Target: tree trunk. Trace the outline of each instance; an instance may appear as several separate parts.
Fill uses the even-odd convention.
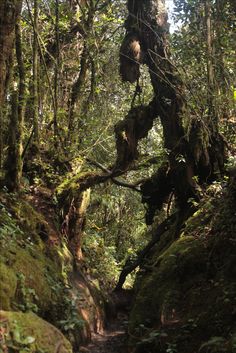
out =
[[[18,170],[17,166],[21,165],[18,159],[17,136],[18,114],[18,95],[17,91],[13,91],[11,97],[11,110],[9,126],[8,135],[8,151],[7,158],[5,164],[6,173],[5,176],[5,184],[8,190],[11,192],[18,190],[19,186]]]
[[[23,57],[21,40],[20,19],[18,18],[15,28],[15,38],[16,56],[18,68],[19,84],[18,92],[16,91],[12,92],[12,109],[10,117],[9,130],[8,150],[8,154],[5,166],[6,168],[6,174],[5,181],[7,188],[11,191],[16,191],[20,189],[20,185],[22,173],[22,168],[23,164],[22,159],[23,145],[22,147],[23,133],[24,116],[25,98],[25,73]]]
[[[11,71],[12,57],[12,53],[15,36],[15,27],[16,19],[18,15],[19,11],[19,5],[20,1],[12,0],[6,1],[2,0],[0,4],[0,105],[2,105],[4,101],[6,94],[10,76]]]
[[[75,115],[75,108],[77,108],[78,112],[80,111],[80,107],[76,106],[77,102],[79,102],[78,106],[80,103],[81,105],[81,100],[84,93],[84,91],[83,91],[86,79],[88,67],[89,67],[88,58],[88,53],[86,47],[84,47],[81,58],[80,68],[80,72],[78,77],[74,83],[73,83],[70,100],[69,99],[68,105],[69,109],[68,124],[68,140],[73,140],[72,135],[73,137],[73,131],[75,127],[75,121],[74,123]]]
[[[185,221],[196,209],[191,205],[190,198],[200,199],[200,194],[194,176],[199,176],[199,182],[208,182],[211,176],[224,165],[224,145],[222,137],[218,134],[218,122],[212,114],[212,99],[209,106],[211,120],[208,125],[211,129],[204,130],[204,125],[202,121],[195,120],[188,135],[182,122],[185,110],[184,88],[183,84],[179,79],[175,67],[170,60],[170,56],[167,38],[168,30],[167,17],[163,0],[128,0],[128,17],[125,23],[126,35],[120,48],[120,72],[123,81],[133,82],[138,81],[140,74],[140,65],[144,64],[148,66],[154,93],[154,98],[148,107],[139,106],[131,109],[126,118],[116,126],[117,158],[114,170],[127,169],[137,156],[137,150],[138,140],[144,137],[152,127],[153,120],[159,116],[163,128],[164,142],[165,147],[168,151],[168,164],[163,164],[151,179],[141,185],[141,191],[143,195],[143,202],[148,203],[147,223],[151,225],[156,209],[160,209],[173,190],[179,209],[174,235],[177,238]],[[121,289],[127,275],[139,265],[152,247],[156,244],[162,232],[166,230],[165,223],[168,219],[158,226],[156,236],[139,255],[134,262],[128,262],[121,273],[116,289]],[[214,75],[212,60],[212,41],[209,2],[206,0],[207,47],[208,61],[208,78],[209,86],[213,87]],[[195,139],[200,131],[202,138]]]
[[[218,122],[216,108],[216,101],[215,97],[216,93],[214,69],[213,60],[213,44],[212,21],[212,11],[211,4],[209,0],[205,0],[205,11],[206,33],[206,47],[207,67],[207,71],[208,95],[207,99],[208,103],[208,108],[209,116],[213,118],[215,120],[213,125],[216,127],[218,126]]]
[[[167,38],[168,31],[167,16],[162,0],[145,0],[141,2],[136,0],[128,0],[128,6],[129,14],[125,24],[126,30],[126,35],[121,46],[120,57],[120,70],[123,81],[133,82],[139,78],[139,68],[142,63],[148,66],[154,93],[154,98],[150,105],[152,113],[148,112],[146,118],[142,120],[146,127],[146,134],[152,127],[148,119],[152,116],[152,120],[159,116],[163,127],[164,141],[165,148],[169,151],[169,165],[172,176],[172,182],[176,197],[181,207],[186,207],[189,197],[197,197],[196,184],[193,178],[195,174],[193,157],[189,149],[182,121],[184,110],[183,85],[178,78],[175,67],[170,61],[170,57]],[[135,108],[137,117],[143,109],[142,106]],[[128,131],[126,127],[126,135]]]
[[[38,149],[39,143],[39,133],[38,112],[39,107],[38,86],[38,37],[37,39],[38,33],[38,0],[34,0],[34,11],[33,24],[34,30],[33,51],[33,113],[34,135],[34,143],[36,147],[36,149]]]
[[[59,4],[58,0],[55,0],[55,34],[56,54],[55,62],[54,77],[54,102],[55,100],[54,115],[53,123],[54,129],[54,141],[55,149],[57,148],[58,128],[58,121],[57,123],[58,117],[58,101],[59,83],[59,79],[60,59],[60,52],[59,31]]]
[[[131,109],[124,121],[117,124],[116,129],[117,152],[118,156],[116,165],[116,169],[127,168],[137,157],[137,148],[138,140],[144,137],[152,127],[152,123],[156,116],[160,118],[163,129],[164,145],[168,152],[169,170],[166,175],[168,187],[165,195],[160,195],[161,201],[156,194],[155,204],[160,208],[164,201],[173,189],[179,208],[184,209],[189,207],[189,199],[194,198],[198,200],[200,196],[195,176],[199,177],[200,182],[211,181],[219,170],[222,170],[224,162],[224,145],[222,137],[218,134],[218,128],[216,118],[211,115],[211,120],[208,125],[210,129],[204,128],[204,123],[196,119],[192,125],[189,134],[185,131],[182,119],[185,114],[184,84],[180,81],[175,65],[171,62],[168,44],[168,29],[167,16],[163,0],[128,0],[128,17],[125,23],[126,35],[120,48],[120,70],[123,81],[133,82],[138,81],[140,74],[140,65],[144,64],[148,66],[154,93],[154,98],[148,107],[139,106]],[[208,31],[208,55],[212,60],[212,51],[211,30],[209,26]],[[209,78],[211,86],[213,78],[212,66],[209,60]],[[203,137],[199,139],[195,138],[199,133]],[[161,184],[165,184],[163,177]]]
[[[3,120],[5,115],[4,108],[4,104],[11,75],[12,61],[12,57],[15,35],[15,28],[16,20],[20,12],[21,8],[21,0],[1,0],[0,5],[0,169],[3,162],[3,143],[2,139],[3,133],[2,129],[3,127]]]
[[[20,182],[22,174],[23,160],[22,162],[23,155],[22,157],[23,149],[23,133],[25,102],[25,72],[23,56],[22,50],[21,33],[19,19],[16,25],[16,53],[18,68],[19,81],[18,100],[18,108],[16,132],[16,179],[15,181],[16,189],[20,189]]]
[[[96,11],[96,7],[93,1],[83,3],[82,7],[85,6],[84,14],[88,13],[87,14],[86,18],[83,18],[82,25],[83,31],[82,29],[84,45],[83,50],[81,55],[80,66],[80,71],[78,76],[72,86],[71,93],[70,97],[68,101],[68,134],[67,139],[69,142],[73,142],[75,134],[74,135],[75,123],[75,110],[77,109],[78,116],[81,112],[83,107],[82,104],[82,100],[84,93],[84,87],[86,82],[88,69],[89,69],[89,46],[86,44],[89,43],[91,33],[93,28],[94,16]],[[76,138],[76,141],[80,142],[80,138]],[[80,125],[77,120],[77,126],[79,127]]]

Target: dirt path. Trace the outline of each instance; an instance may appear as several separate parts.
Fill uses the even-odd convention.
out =
[[[107,329],[102,333],[104,334],[92,334],[92,341],[89,345],[85,347],[81,347],[80,351],[78,352],[85,353],[125,353],[125,340],[126,338],[124,324],[124,320],[117,320],[109,325]]]

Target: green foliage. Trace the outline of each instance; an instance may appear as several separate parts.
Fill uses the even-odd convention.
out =
[[[22,273],[17,273],[18,284],[17,285],[17,291],[16,295],[18,299],[18,301],[15,305],[18,309],[24,312],[31,311],[35,312],[36,314],[38,311],[38,307],[36,303],[39,299],[39,298],[36,294],[35,290],[26,286],[25,279],[25,275]]]
[[[7,239],[11,241],[11,239],[15,239],[19,236],[21,237],[23,234],[22,230],[21,230],[16,221],[6,207],[6,205],[0,202],[0,240],[5,240]]]
[[[25,336],[22,334],[22,330],[17,321],[13,321],[13,324],[9,333],[9,330],[8,323],[3,321],[3,324],[1,321],[0,326],[0,327],[2,335],[1,338],[1,342],[2,346],[0,348],[0,353],[9,352],[7,351],[22,353],[31,352],[31,347],[32,345],[35,341],[35,337],[31,336]]]
[[[235,124],[233,123],[235,115],[235,106],[232,89],[235,80],[234,67],[235,40],[234,39],[234,14],[228,1],[210,1],[211,11],[211,19],[212,41],[214,56],[211,58],[214,69],[214,88],[209,88],[207,69],[207,42],[205,2],[197,0],[174,0],[174,20],[178,23],[178,27],[171,37],[172,50],[175,61],[178,63],[178,69],[185,86],[188,93],[186,117],[184,117],[186,125],[191,125],[196,117],[201,120],[206,128],[208,123],[207,114],[209,105],[208,98],[210,93],[214,98],[215,113],[219,118],[219,126],[230,144],[235,145]]]
[[[59,321],[58,324],[62,332],[66,333],[75,332],[79,332],[84,326],[85,322],[78,315],[78,309],[76,305],[76,300],[72,298],[65,293],[63,297],[63,303],[64,319]]]
[[[127,258],[136,254],[136,252],[146,244],[147,240],[143,237],[146,227],[143,222],[144,216],[144,210],[140,203],[139,195],[134,194],[132,191],[109,184],[104,187],[97,187],[92,194],[87,216],[87,226],[85,231],[83,249],[85,256],[85,260],[89,273],[100,281],[100,285],[108,289],[114,287],[121,268],[124,264]],[[132,277],[128,282],[132,283]]]
[[[115,256],[116,252],[114,247],[109,247],[104,245],[104,239],[98,235],[94,235],[85,238],[83,247],[84,253],[86,257],[85,260],[86,266],[88,269],[88,271],[93,277],[98,279],[103,287],[108,290],[114,287],[116,283],[119,273],[119,269],[116,259],[115,261]]]

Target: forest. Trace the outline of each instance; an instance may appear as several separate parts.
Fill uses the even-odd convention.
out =
[[[0,353],[236,353],[236,32],[236,0],[0,0]]]

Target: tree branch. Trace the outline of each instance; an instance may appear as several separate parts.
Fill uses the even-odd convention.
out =
[[[86,158],[86,161],[91,164],[99,168],[103,171],[107,173],[110,177],[113,183],[119,186],[126,187],[136,191],[140,193],[141,193],[140,189],[138,188],[137,187],[138,183],[132,184],[126,182],[113,177],[112,176],[113,172],[108,169],[102,165],[98,162],[90,159],[91,158]],[[142,182],[141,180],[140,183]]]
[[[122,271],[121,271],[118,282],[114,290],[114,291],[118,291],[121,290],[124,283],[128,274],[129,274],[139,266],[143,263],[144,260],[151,250],[157,243],[160,239],[160,237],[163,233],[167,231],[176,219],[177,217],[177,212],[170,216],[166,219],[158,226],[154,236],[150,242],[146,245],[146,247],[137,254],[137,258],[133,261],[129,258],[127,260]]]

